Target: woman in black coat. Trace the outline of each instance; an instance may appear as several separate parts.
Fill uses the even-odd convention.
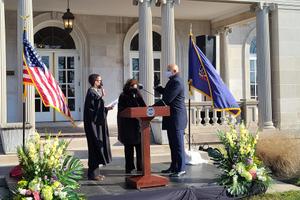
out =
[[[138,119],[132,118],[123,118],[119,116],[120,112],[129,107],[142,107],[146,106],[146,105],[139,91],[138,86],[138,81],[133,79],[129,79],[124,86],[123,91],[119,97],[118,104],[118,140],[124,145],[125,159],[125,169],[126,173],[131,173],[135,169],[138,171],[142,171],[141,145],[141,138],[140,125]],[[136,152],[136,168],[134,162],[134,147]]]
[[[91,86],[88,90],[86,95],[84,109],[84,128],[86,135],[88,146],[88,180],[103,180],[105,176],[101,175],[100,176],[99,167],[100,164],[105,165],[111,162],[111,153],[109,135],[107,123],[107,112],[113,108],[111,107],[105,107],[103,99],[104,93],[103,87],[102,80],[99,74],[91,74],[89,77],[89,82]]]

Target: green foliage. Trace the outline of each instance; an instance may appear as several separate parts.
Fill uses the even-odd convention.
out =
[[[67,155],[61,167],[61,170],[58,171],[57,176],[61,183],[65,185],[69,185],[67,186],[74,189],[78,188],[78,182],[81,178],[82,180],[83,172],[83,165],[78,158],[75,158],[69,155]]]
[[[254,136],[247,130],[243,124],[239,124],[239,131],[232,125],[230,126],[230,130],[226,132],[218,131],[217,134],[224,147],[219,149],[215,148],[216,149],[210,148],[208,150],[208,154],[212,159],[214,164],[221,170],[221,174],[218,180],[218,183],[226,188],[226,191],[229,196],[240,196],[251,195],[261,193],[266,191],[271,182],[270,173],[258,159],[255,155],[256,146],[258,135]]]

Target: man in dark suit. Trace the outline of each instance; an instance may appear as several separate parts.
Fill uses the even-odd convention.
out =
[[[179,177],[185,174],[185,162],[184,139],[184,130],[187,124],[187,115],[185,103],[184,88],[183,80],[179,76],[179,70],[177,64],[170,64],[167,68],[166,75],[169,79],[165,87],[159,86],[155,87],[155,90],[161,94],[162,94],[162,100],[156,103],[155,105],[166,105],[170,106],[170,116],[166,117],[163,117],[162,128],[163,130],[167,130],[167,134],[169,142],[171,153],[171,164],[169,168],[165,170],[162,170],[162,173],[170,173],[170,177]]]

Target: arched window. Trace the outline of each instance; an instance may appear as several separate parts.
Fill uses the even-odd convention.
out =
[[[256,51],[256,37],[254,37],[251,42],[250,47],[250,55],[249,59],[250,63],[250,98],[253,99],[257,99],[257,66],[256,62],[257,58]]]
[[[65,30],[58,27],[46,27],[41,29],[35,33],[34,38],[35,46],[43,62],[47,67],[57,81],[67,100],[69,108],[74,119],[80,119],[80,100],[80,96],[79,76],[80,72],[78,66],[79,62],[79,58],[78,53],[76,49],[75,43],[73,39]],[[40,96],[36,91],[35,98],[35,112],[37,121],[61,121],[65,120],[62,116],[56,113],[54,109],[44,106],[44,105]]]
[[[154,82],[157,84],[161,83],[161,35],[158,33],[153,31],[152,35],[153,37],[153,55],[154,75]],[[132,39],[130,45],[130,55],[131,75],[132,78],[139,80],[139,43],[138,38],[139,40],[139,34],[136,34]],[[157,101],[162,96],[158,93],[155,93],[155,101]]]
[[[71,36],[63,29],[56,27],[47,27],[38,31],[34,36],[35,47],[37,48],[56,49],[76,49],[75,44]]]
[[[156,32],[152,32],[153,42],[153,51],[161,51],[161,36],[160,34]],[[130,50],[133,51],[138,51],[139,49],[139,43],[138,38],[139,40],[139,34],[136,34],[131,41],[130,46]]]

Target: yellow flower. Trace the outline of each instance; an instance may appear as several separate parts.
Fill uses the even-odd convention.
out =
[[[246,179],[248,181],[252,181],[252,177],[251,173],[245,170],[245,172],[244,170],[242,174],[239,174]]]
[[[19,181],[17,185],[19,186],[17,187],[23,188],[27,187],[28,183],[26,180],[22,180],[20,181]]]
[[[41,188],[40,182],[38,178],[34,178],[33,180],[29,182],[28,187],[31,191],[40,191],[40,186]]]
[[[42,189],[41,194],[42,198],[45,200],[52,200],[53,198],[53,191],[52,187],[48,186],[46,186]]]
[[[40,136],[38,132],[35,132],[33,137],[34,141],[39,142],[40,140]]]
[[[58,188],[61,184],[59,181],[55,181],[52,185],[52,186],[54,189]]]
[[[27,145],[28,153],[30,159],[31,159],[35,164],[38,160],[37,154],[36,147],[33,143],[29,142]]]

